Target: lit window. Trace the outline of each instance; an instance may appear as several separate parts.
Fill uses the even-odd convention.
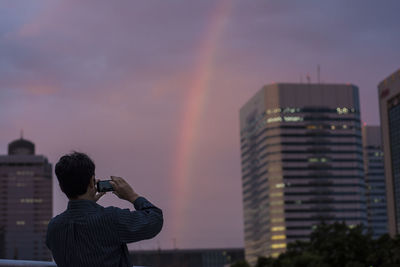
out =
[[[307,129],[312,129],[310,130],[316,129],[318,128],[314,125],[309,125],[308,124]]]
[[[287,122],[296,122],[303,121],[303,118],[298,116],[284,116],[284,121]]]
[[[284,243],[280,243],[282,244],[272,244],[271,247],[273,249],[286,248],[286,244]]]
[[[276,197],[283,196],[283,193],[281,192],[277,193],[273,193],[269,196],[273,197]]]
[[[342,108],[338,107],[336,110],[338,114],[345,114],[349,113],[350,110],[347,108],[346,107]]]
[[[271,256],[272,258],[276,258],[279,257],[280,253],[272,253]]]
[[[25,221],[16,221],[16,225],[25,225]]]
[[[276,184],[275,187],[278,188],[284,188],[285,186],[285,184],[283,183],[278,183],[280,184]]]
[[[284,222],[284,218],[273,218],[272,217],[271,222]]]
[[[269,204],[272,206],[274,206],[283,205],[283,201],[273,201]]]
[[[271,210],[271,214],[282,214],[283,212],[283,210]]]
[[[271,235],[271,240],[279,240],[286,239],[286,236],[284,235],[273,235],[272,237]]]
[[[39,198],[22,198],[21,200],[20,198],[20,203],[42,203],[43,201],[43,199]]]
[[[270,172],[276,171],[280,171],[281,170],[281,166],[277,164],[274,164],[273,167],[269,167],[268,170]]]
[[[314,163],[319,161],[318,158],[309,158],[310,159],[307,161],[312,162]]]
[[[283,112],[284,113],[295,113],[297,109],[293,108],[288,108],[290,107],[286,108],[285,108]]]
[[[333,125],[331,125],[331,129],[334,130],[337,128]]]
[[[284,231],[285,229],[285,227],[283,226],[279,226],[275,227],[273,227],[272,226],[271,231]]]
[[[280,122],[282,121],[282,119],[279,115],[278,117],[274,117],[270,118],[267,119],[267,123]]]
[[[343,129],[347,129],[347,125],[343,125]]]

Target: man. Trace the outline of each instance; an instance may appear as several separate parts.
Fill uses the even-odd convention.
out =
[[[96,193],[95,166],[92,160],[86,154],[75,152],[60,158],[55,167],[55,171],[61,189],[69,199],[67,210],[52,219],[48,226],[46,244],[51,251],[58,267],[111,267],[116,266],[121,267],[132,266],[126,244],[154,237],[160,232],[163,222],[162,211],[144,198],[139,196],[125,180],[119,177],[111,176],[114,192],[119,198],[131,202],[137,211],[112,207],[105,208],[95,203],[106,193]]]

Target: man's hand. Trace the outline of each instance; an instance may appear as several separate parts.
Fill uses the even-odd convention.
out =
[[[115,191],[113,193],[117,195],[120,198],[128,201],[132,203],[136,200],[139,196],[132,188],[123,178],[114,176],[111,176],[111,180],[110,182],[113,187]]]
[[[96,188],[96,184],[101,180],[97,179],[95,181],[95,185],[94,189],[96,192],[94,197],[94,201],[97,202],[100,198],[106,194],[106,192],[97,192]]]
[[[107,193],[105,192],[100,192],[102,193],[98,193],[95,195],[95,199],[94,199],[96,203],[102,196],[103,196]]]

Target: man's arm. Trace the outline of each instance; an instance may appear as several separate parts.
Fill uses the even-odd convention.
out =
[[[123,178],[111,176],[112,181],[110,182],[113,186],[115,194],[120,198],[131,202],[137,211],[131,211],[127,209],[116,209],[116,225],[120,238],[123,243],[129,243],[152,238],[160,232],[163,224],[163,216],[162,211],[143,197],[140,197]]]

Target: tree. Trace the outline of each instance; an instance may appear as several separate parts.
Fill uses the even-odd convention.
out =
[[[240,260],[242,261],[238,261],[231,265],[231,267],[250,267],[250,265],[244,260]]]
[[[383,266],[387,267],[396,266],[400,266],[400,235],[393,239],[388,235],[384,235],[375,241],[367,228],[362,225],[350,227],[343,222],[338,222],[333,224],[328,224],[322,223],[311,233],[309,242],[298,241],[288,244],[286,252],[281,254],[278,258],[259,258],[256,267],[318,267],[340,266],[347,267],[376,266]]]
[[[273,266],[273,264],[274,260],[272,258],[260,257],[259,257],[255,266],[256,267],[268,267]]]

